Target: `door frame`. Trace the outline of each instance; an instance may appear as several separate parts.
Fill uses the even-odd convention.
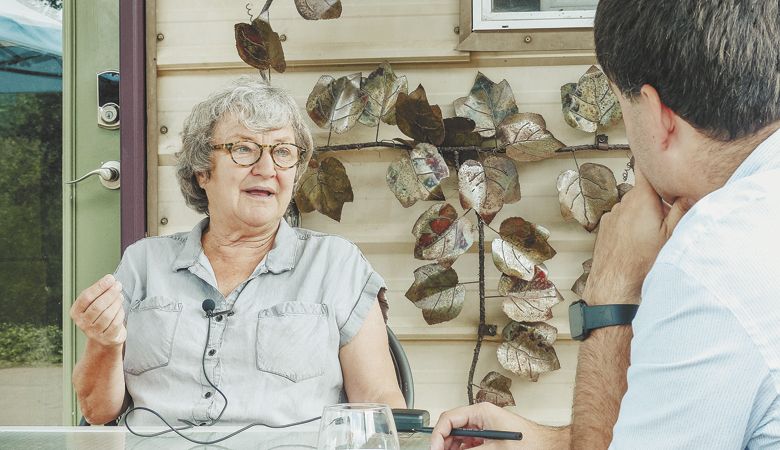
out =
[[[121,173],[120,208],[120,241],[121,251],[134,242],[146,235],[147,202],[146,197],[147,176],[146,137],[147,103],[146,78],[147,72],[146,31],[146,5],[144,0],[122,0],[119,5],[120,115],[120,151]],[[63,199],[62,253],[63,261],[62,285],[63,325],[62,336],[63,354],[63,412],[62,423],[66,425],[77,425],[79,418],[78,407],[71,381],[73,370],[77,357],[77,330],[69,316],[69,309],[77,294],[76,271],[76,215],[71,204],[71,190],[64,187],[62,191]],[[63,149],[62,173],[64,179],[76,179],[76,167],[75,150],[76,144],[76,63],[76,9],[65,2],[63,9],[63,121],[62,125]],[[150,8],[155,9],[152,0]]]

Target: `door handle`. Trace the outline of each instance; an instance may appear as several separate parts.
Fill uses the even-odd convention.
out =
[[[109,189],[118,189],[120,186],[120,163],[117,161],[109,161],[102,164],[100,168],[93,170],[74,180],[65,182],[65,184],[76,184],[94,175],[98,175],[103,186]]]

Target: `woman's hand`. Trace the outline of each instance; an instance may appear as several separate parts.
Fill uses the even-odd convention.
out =
[[[431,442],[431,450],[449,450],[466,448],[493,449],[564,449],[569,447],[569,427],[557,428],[540,425],[490,403],[478,403],[473,405],[454,409],[446,412],[441,415],[432,433]],[[475,438],[449,436],[452,428],[483,429],[523,432],[523,441],[509,441],[487,440]]]
[[[122,285],[110,274],[105,276],[80,293],[70,309],[70,315],[75,324],[84,332],[88,339],[104,347],[112,347],[121,346],[125,341],[127,334],[124,324],[125,313],[123,307]]]

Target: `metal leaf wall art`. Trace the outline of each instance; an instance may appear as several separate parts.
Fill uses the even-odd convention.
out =
[[[544,270],[538,269],[530,282],[525,280],[504,275],[499,279],[498,294],[507,297],[502,304],[502,311],[511,319],[518,322],[532,322],[545,321],[552,318],[552,307],[564,300],[554,285],[547,277]]]
[[[319,127],[331,130],[339,134],[344,133],[354,126],[363,112],[368,97],[361,89],[361,73],[354,73],[337,79],[327,75],[321,76],[307,99],[306,108],[310,117]]]
[[[332,19],[340,17],[342,12],[341,0],[295,0],[294,3],[299,13],[304,19],[309,20]]]
[[[603,214],[609,211],[618,201],[618,193],[617,184],[613,173],[608,167],[593,163],[584,163],[579,167],[579,171],[573,170],[568,170],[561,173],[558,178],[557,183],[561,213],[564,218],[568,219],[572,218],[578,221],[586,230],[591,232],[596,229]]]
[[[237,51],[242,60],[249,65],[260,70],[267,70],[271,67],[278,72],[283,73],[286,69],[286,65],[284,54],[278,34],[272,30],[271,25],[260,18],[256,18],[250,24],[244,23],[239,23],[234,26]]]
[[[479,384],[480,389],[476,395],[476,402],[490,402],[500,407],[511,406],[515,406],[515,402],[510,389],[512,383],[511,379],[495,371],[491,371],[485,376]]]
[[[554,157],[555,151],[565,146],[546,129],[546,123],[541,115],[533,113],[519,113],[506,118],[503,123],[499,126],[496,137],[499,142],[506,146],[507,156],[519,162],[528,162],[541,160]]]
[[[557,337],[557,328],[543,322],[533,323],[521,323],[513,321],[506,325],[502,332],[503,343],[497,348],[497,357],[502,367],[531,381],[538,381],[539,374],[559,369],[560,364],[553,345]]]
[[[619,122],[622,118],[622,112],[617,98],[610,88],[607,77],[595,66],[591,66],[581,78],[578,83],[569,83],[561,86],[562,109],[565,120],[570,126],[587,132],[594,133],[601,129],[609,127]]]
[[[449,168],[436,147],[426,143],[419,143],[412,150],[409,155],[404,155],[401,160],[391,163],[388,167],[386,178],[389,188],[404,207],[408,207],[420,200],[445,200],[440,184],[443,179],[449,176]]]
[[[496,214],[500,211],[505,203],[513,203],[520,200],[520,189],[516,167],[512,161],[504,157],[496,155],[489,155],[481,162],[469,160],[462,164],[458,173],[460,202],[464,209],[473,208],[487,224],[491,223]]]
[[[470,118],[476,123],[476,131],[486,138],[494,136],[497,130],[506,117],[518,113],[518,109],[511,89],[507,81],[503,80],[497,84],[488,78],[479,71],[468,96],[456,99],[454,103],[455,111],[458,116]]]
[[[414,253],[415,258],[425,260],[435,260],[441,265],[449,267],[462,254],[470,248],[476,237],[475,225],[465,217],[458,218],[455,208],[448,203],[435,203],[418,218],[411,232],[416,238]]]
[[[378,126],[380,121],[390,125],[396,125],[395,107],[399,93],[407,94],[408,90],[408,85],[406,76],[399,77],[395,75],[389,63],[385,61],[367,77],[361,81],[361,88],[368,99],[362,114],[359,119],[362,124],[373,127]]]
[[[319,162],[313,157],[309,164],[309,168],[301,178],[298,189],[295,195],[295,202],[301,212],[311,212],[316,210],[336,221],[340,221],[342,209],[345,202],[352,202],[354,197],[351,184],[342,163],[336,158],[328,157]]]
[[[431,325],[451,320],[459,315],[462,308],[465,296],[465,288],[458,284],[458,275],[452,268],[439,264],[434,263],[417,268],[414,273],[415,281],[406,292],[405,296],[419,308],[423,310],[423,316],[426,322]]]
[[[439,145],[443,142],[445,134],[444,124],[440,107],[429,103],[423,86],[419,85],[417,89],[407,95],[401,91],[398,95],[396,105],[396,119],[398,128],[406,135],[419,142],[426,142],[435,145]]]
[[[582,297],[588,279],[592,264],[592,258],[591,258],[582,263],[583,273],[575,282],[572,287],[571,290],[580,297]]]

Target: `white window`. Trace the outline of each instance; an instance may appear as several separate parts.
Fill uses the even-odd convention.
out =
[[[485,30],[516,29],[562,28],[587,28],[593,26],[593,21],[598,0],[472,0],[473,9],[472,14],[472,31]]]

